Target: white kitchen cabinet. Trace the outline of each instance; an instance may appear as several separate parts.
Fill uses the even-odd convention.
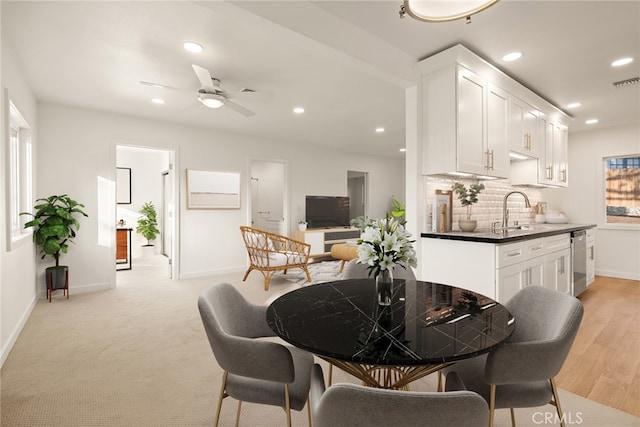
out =
[[[557,290],[564,293],[570,294],[571,290],[571,252],[568,248],[563,250],[554,252],[546,255],[544,270],[545,277],[543,285],[546,287]]]
[[[427,175],[459,173],[505,178],[509,176],[509,165],[507,144],[508,130],[508,94],[479,75],[462,66],[453,64],[423,76],[423,132],[424,144],[423,173]]]
[[[539,158],[541,150],[539,138],[538,117],[541,113],[535,108],[524,101],[511,95],[509,105],[509,150],[537,159]]]
[[[595,229],[588,229],[586,235],[586,242],[587,270],[586,268],[587,273],[586,276],[587,286],[591,285],[595,280]]]
[[[497,282],[499,285],[498,297],[497,301],[504,302],[509,301],[519,290],[526,286],[525,281],[526,275],[522,268],[522,264],[516,264],[499,269],[498,268],[497,278]]]
[[[471,290],[495,299],[503,303],[507,301],[521,289],[527,286],[545,286],[569,293],[571,283],[571,270],[570,233],[561,234],[539,238],[532,237],[528,239],[511,243],[500,244],[432,238],[424,238],[422,242],[421,273],[421,280],[449,284]]]
[[[568,130],[565,126],[556,124],[554,128],[553,154],[554,176],[554,184],[563,187],[568,186]]]

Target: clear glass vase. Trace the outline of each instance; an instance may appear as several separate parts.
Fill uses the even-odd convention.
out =
[[[375,279],[376,285],[376,289],[378,304],[382,306],[387,306],[391,305],[391,300],[393,289],[393,273],[391,269],[387,269],[385,270],[381,270],[379,274]]]

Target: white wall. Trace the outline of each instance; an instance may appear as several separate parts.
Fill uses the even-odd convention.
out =
[[[308,194],[347,194],[347,170],[369,171],[370,184],[371,216],[383,215],[389,208],[391,195],[404,193],[404,163],[402,159],[389,159],[327,150],[321,147],[304,147],[211,130],[49,104],[39,104],[39,122],[42,148],[38,157],[44,161],[39,172],[40,195],[65,191],[86,205],[89,218],[84,218],[75,245],[64,258],[74,275],[69,286],[96,289],[113,286],[115,278],[113,241],[109,247],[98,245],[99,213],[96,181],[99,176],[115,180],[115,141],[174,150],[180,154],[175,167],[179,178],[180,233],[178,243],[180,252],[178,277],[187,278],[226,272],[244,271],[247,258],[238,227],[250,222],[248,196],[250,158],[274,158],[288,161],[291,201],[289,217],[294,219],[299,209],[304,210],[304,197]],[[242,205],[240,210],[186,210],[185,168],[242,171]]]
[[[0,254],[0,365],[4,362],[36,302],[36,259],[34,246],[30,238],[26,238],[15,244],[8,250],[6,242],[6,225],[8,221],[6,214],[7,204],[7,192],[5,186],[7,182],[6,160],[8,145],[6,141],[8,131],[3,119],[0,146],[0,175],[2,184],[0,217],[1,227],[0,235],[2,240]],[[24,79],[24,75],[17,61],[13,48],[3,35],[1,42],[1,89],[8,89],[9,97],[31,127],[33,148],[36,153],[39,145],[37,127],[36,100],[31,90]],[[2,95],[2,105],[6,100]],[[4,115],[5,110],[3,105],[2,111]],[[38,166],[36,160],[33,166]]]
[[[602,165],[604,157],[640,154],[640,125],[628,125],[570,134],[569,139],[569,187],[565,189],[554,189],[544,190],[546,199],[555,206],[561,207],[573,223],[589,223],[598,224],[596,235],[596,274],[607,276],[640,280],[640,227],[626,229],[603,224],[600,213],[604,205],[602,200],[604,183]]]

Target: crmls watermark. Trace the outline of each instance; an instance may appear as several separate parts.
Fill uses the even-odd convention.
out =
[[[532,416],[532,420],[535,424],[540,425],[557,425],[561,423],[561,421],[568,425],[579,425],[583,423],[582,412],[568,413],[567,412],[563,413],[562,420],[556,412],[535,412]]]

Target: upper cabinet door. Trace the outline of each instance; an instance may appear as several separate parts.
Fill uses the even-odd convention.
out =
[[[485,92],[486,84],[484,80],[474,73],[462,67],[457,67],[457,166],[457,170],[461,172],[485,175],[489,164],[486,151],[484,118],[485,102]]]
[[[508,93],[494,85],[488,83],[487,88],[486,127],[487,131],[486,140],[489,164],[487,174],[491,176],[504,178],[509,177],[510,167],[510,163],[508,153],[508,119],[509,97]]]
[[[539,158],[540,152],[540,145],[538,133],[538,120],[539,112],[533,107],[527,103],[512,95],[510,102],[510,125],[509,150],[535,158]]]

